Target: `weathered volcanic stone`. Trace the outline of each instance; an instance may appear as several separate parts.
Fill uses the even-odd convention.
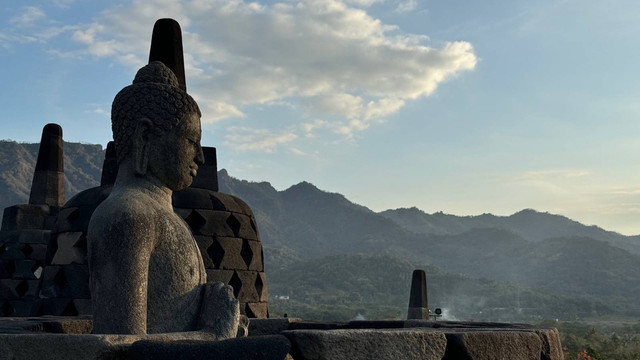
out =
[[[241,312],[245,315],[250,318],[267,318],[269,314],[268,313],[268,309],[267,302],[250,302],[243,304],[245,305]]]
[[[249,336],[274,335],[290,329],[290,323],[302,321],[300,318],[252,318],[249,321]]]
[[[440,360],[444,357],[447,339],[443,333],[413,329],[373,330],[367,329],[337,330],[291,330],[281,332],[292,342],[292,355],[295,360],[314,359],[348,360],[391,359],[427,359]]]
[[[214,342],[196,341],[181,341],[167,342],[146,340],[134,343],[129,351],[130,359],[183,360],[227,359],[242,360],[283,360],[289,352],[290,344],[287,338],[281,335],[273,335],[269,336],[260,336],[244,338],[237,338]]]
[[[51,206],[61,206],[65,203],[64,182],[63,151],[62,129],[58,124],[47,124],[43,129],[36,166],[32,183],[29,204],[43,204]]]
[[[424,270],[413,270],[410,296],[407,319],[429,319],[429,314],[427,294],[426,275]]]
[[[34,244],[46,244],[50,241],[51,235],[51,230],[45,230],[34,229],[30,230],[20,230],[4,231],[0,231],[0,243],[11,243]]]
[[[184,68],[184,62],[182,41],[181,30],[179,24],[175,20],[166,18],[155,21],[152,37],[149,58],[149,63],[159,61],[166,65],[176,76],[179,87],[186,92],[186,80]]]
[[[447,340],[447,348],[443,360],[469,360],[492,359],[529,360],[536,359],[540,359],[542,352],[542,342],[539,336],[533,332],[497,331],[466,331],[462,333],[447,332],[446,336]]]
[[[546,360],[559,360],[563,359],[563,355],[562,346],[560,340],[560,335],[557,329],[536,329],[535,332],[540,338],[542,342],[542,355],[541,359]]]
[[[191,188],[203,189],[218,192],[217,165],[216,147],[203,147],[204,163],[198,170],[198,175],[194,179]]]
[[[2,231],[19,230],[41,230],[45,229],[45,221],[50,214],[57,212],[47,205],[14,205],[4,209],[2,224]]]
[[[127,359],[130,345],[141,340],[170,341],[179,341],[183,340],[198,341],[212,340],[212,335],[200,332],[183,333],[148,335],[104,335],[82,334],[0,334],[0,359],[29,360],[37,359],[60,360],[84,360]]]

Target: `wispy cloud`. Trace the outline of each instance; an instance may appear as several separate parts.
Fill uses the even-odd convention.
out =
[[[413,11],[417,8],[418,2],[417,4],[417,0],[404,0],[406,1],[402,1],[396,6],[397,7],[393,10],[398,13],[408,13]]]
[[[296,139],[298,137],[295,133],[287,131],[281,132],[274,132],[264,129],[257,129],[246,127],[231,127],[228,134],[225,137],[224,145],[236,151],[260,151],[268,153],[274,152],[280,145],[288,143]]]
[[[29,27],[35,25],[39,21],[45,18],[46,16],[45,12],[39,7],[35,6],[25,6],[20,13],[10,18],[9,21],[13,26],[20,27]]]
[[[8,49],[17,44],[40,43],[44,44],[49,40],[77,29],[77,25],[62,25],[58,22],[49,18],[42,8],[35,6],[28,6],[22,8],[13,16],[9,19],[7,27],[0,29],[0,47]],[[46,51],[53,55],[64,55],[62,50],[54,49],[47,49]]]
[[[126,66],[139,67],[133,61],[146,59],[149,30],[156,19],[170,15],[182,24],[189,88],[207,112],[204,117],[210,122],[232,117],[245,117],[245,108],[252,106],[274,106],[283,102],[303,107],[308,118],[322,119],[333,132],[349,137],[400,110],[408,100],[431,95],[444,80],[475,67],[476,59],[472,45],[466,42],[448,42],[438,48],[429,46],[425,35],[403,33],[397,26],[385,24],[365,11],[375,0],[344,1],[332,0],[286,1],[267,4],[240,1],[204,1],[135,0],[107,9],[92,22],[74,32],[73,39],[91,56],[113,58]],[[296,136],[310,135],[316,127],[307,127],[304,132],[297,132]],[[415,5],[401,3],[407,10]]]

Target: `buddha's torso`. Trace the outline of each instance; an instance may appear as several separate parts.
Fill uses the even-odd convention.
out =
[[[101,290],[109,279],[110,268],[120,268],[117,272],[121,276],[128,276],[127,272],[120,263],[120,258],[130,258],[148,273],[146,300],[146,333],[177,332],[196,329],[202,298],[202,286],[206,281],[206,274],[200,251],[186,223],[173,212],[170,202],[161,203],[146,193],[126,188],[115,188],[110,195],[95,211],[92,220],[96,218],[101,226],[90,226],[90,255],[94,269],[103,269],[93,273],[97,276],[94,280],[97,287],[92,286],[92,292],[96,289]],[[139,232],[141,227],[150,240],[143,250],[138,239],[127,235],[129,226],[137,226]],[[120,222],[111,219],[143,219],[139,223],[126,221]],[[150,253],[148,262],[139,253]],[[126,242],[136,242],[135,247]],[[135,249],[137,245],[137,251],[126,249]]]
[[[151,254],[149,266],[148,300],[147,321],[147,333],[155,333],[191,330],[195,329],[201,300],[201,285],[206,282],[206,274],[202,258],[198,247],[186,223],[171,210],[165,212],[158,220],[159,236],[155,248]]]

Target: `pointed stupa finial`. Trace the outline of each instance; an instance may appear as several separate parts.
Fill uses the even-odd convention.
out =
[[[156,61],[160,61],[173,71],[177,78],[181,89],[186,91],[186,83],[184,61],[182,40],[181,29],[179,24],[176,20],[168,18],[164,18],[156,21],[153,29],[149,59],[149,63]]]
[[[43,130],[33,179],[30,193],[29,204],[42,204],[52,206],[63,206],[65,201],[64,182],[63,151],[62,128],[57,124],[51,123],[44,126]]]
[[[412,275],[412,279],[407,319],[422,319],[429,320],[429,315],[427,295],[426,274],[424,270],[416,269]]]

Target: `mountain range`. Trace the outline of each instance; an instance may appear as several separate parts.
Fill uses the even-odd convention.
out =
[[[422,267],[427,272],[430,303],[447,309],[451,318],[516,320],[548,317],[571,319],[595,316],[640,316],[640,307],[636,300],[640,295],[640,237],[626,236],[594,226],[586,226],[563,216],[527,209],[509,216],[481,215],[464,217],[440,213],[428,214],[414,207],[376,212],[348,200],[343,195],[324,191],[307,182],[302,182],[282,191],[277,190],[267,182],[251,182],[234,178],[225,169],[218,172],[220,191],[240,197],[250,205],[256,217],[264,249],[272,312],[279,311],[316,318],[339,319],[360,315],[379,318],[403,316],[407,304],[411,270]],[[27,201],[38,145],[0,141],[0,208]],[[100,145],[64,143],[67,200],[78,191],[98,185],[104,152]],[[274,295],[286,295],[288,300],[279,299]]]

